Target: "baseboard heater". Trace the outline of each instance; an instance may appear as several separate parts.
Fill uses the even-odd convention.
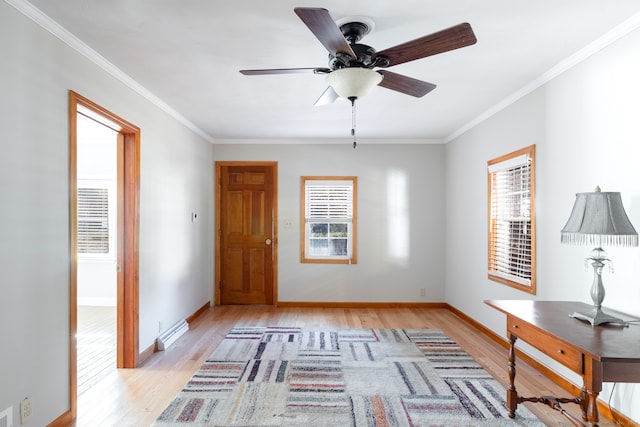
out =
[[[157,347],[159,351],[164,351],[179,338],[185,333],[187,332],[189,328],[186,320],[181,320],[170,328],[161,334],[157,339]]]

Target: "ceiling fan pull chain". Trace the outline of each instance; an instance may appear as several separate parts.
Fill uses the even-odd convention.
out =
[[[351,134],[353,137],[353,149],[357,149],[356,134],[356,112],[355,103],[356,97],[349,97],[350,102],[351,100],[352,110],[352,125]]]

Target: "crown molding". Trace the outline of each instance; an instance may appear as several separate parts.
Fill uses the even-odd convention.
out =
[[[588,45],[562,61],[529,83],[491,107],[481,114],[452,133],[444,139],[444,143],[448,143],[491,117],[517,101],[590,57],[599,51],[625,36],[640,27],[640,13],[637,13]]]
[[[7,3],[47,31],[88,59],[109,74],[156,106],[171,116],[186,127],[209,142],[214,144],[214,138],[208,134],[163,101],[105,58],[26,0],[3,0]]]

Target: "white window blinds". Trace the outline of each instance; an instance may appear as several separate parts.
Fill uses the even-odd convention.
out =
[[[353,214],[353,186],[351,181],[307,181],[305,191],[305,220],[315,220],[319,219],[328,220],[334,219],[339,220],[347,220],[352,218]]]
[[[78,253],[91,254],[105,254],[109,253],[109,216],[108,189],[104,188],[78,188],[77,196],[77,212],[78,224],[77,247]]]
[[[532,238],[532,160],[530,154],[525,154],[506,159],[488,166],[490,177],[490,189],[489,260],[488,264],[489,274],[523,285],[530,286],[532,282],[533,243]]]

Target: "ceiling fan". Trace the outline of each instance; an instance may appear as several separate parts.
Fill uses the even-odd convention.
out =
[[[239,70],[243,75],[251,75],[303,73],[326,74],[329,86],[314,105],[324,105],[332,102],[339,97],[348,99],[354,104],[355,99],[365,94],[374,86],[378,85],[388,89],[416,97],[422,97],[434,89],[437,85],[385,70],[373,70],[389,67],[471,45],[477,41],[470,24],[463,23],[378,52],[370,46],[358,43],[372,28],[373,22],[365,18],[353,18],[334,22],[327,9],[299,7],[293,10],[329,52],[329,67]]]

